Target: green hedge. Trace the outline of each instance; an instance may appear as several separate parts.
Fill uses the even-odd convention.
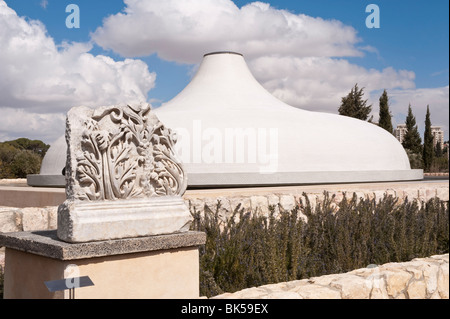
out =
[[[408,261],[414,258],[449,253],[449,218],[448,203],[435,198],[419,205],[416,201],[404,201],[400,204],[398,198],[387,196],[377,202],[373,199],[358,199],[354,193],[351,199],[345,198],[337,207],[334,198],[325,193],[325,199],[317,205],[314,212],[308,200],[291,211],[281,211],[276,217],[272,206],[270,215],[266,217],[255,215],[238,207],[226,223],[219,218],[220,203],[212,210],[205,206],[205,213],[203,217],[194,207],[190,207],[194,220],[192,230],[204,231],[207,235],[206,245],[200,249],[200,289],[201,295],[210,297],[225,292],[233,292],[247,288],[267,284],[301,279],[329,274],[346,272],[373,264]],[[300,217],[300,212],[307,216],[307,223]]]

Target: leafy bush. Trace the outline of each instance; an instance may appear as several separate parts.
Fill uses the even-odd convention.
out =
[[[13,161],[10,165],[10,170],[14,177],[19,178],[26,178],[28,174],[37,174],[40,172],[40,168],[42,160],[40,156],[30,151],[26,150],[24,151],[19,151],[17,155],[15,156]]]
[[[37,174],[39,173],[42,160],[50,146],[38,140],[31,140],[24,138],[19,138],[19,139],[0,143],[0,178],[25,178],[29,174]]]
[[[449,171],[449,164],[447,156],[444,156],[440,157],[434,157],[431,165],[430,172],[434,172],[432,173],[439,172],[444,172],[448,173]]]
[[[28,150],[38,155],[42,158],[44,157],[47,151],[50,147],[50,146],[39,140],[32,140],[25,138],[17,138],[19,139],[4,142],[4,144],[10,145],[11,146],[19,150]]]
[[[191,207],[191,212],[194,218],[192,229],[206,232],[207,238],[205,246],[200,249],[200,294],[210,297],[224,292],[233,292],[255,286],[344,272],[374,264],[405,261],[415,258],[447,253],[449,249],[449,217],[448,204],[436,198],[420,205],[415,201],[406,200],[402,203],[392,196],[386,196],[378,202],[373,199],[358,199],[355,193],[351,199],[344,198],[340,204],[336,205],[333,198],[325,192],[325,200],[317,205],[314,211],[308,199],[291,211],[282,211],[276,217],[272,206],[269,216],[261,216],[237,207],[228,220],[224,221],[219,217],[220,201],[213,211],[206,206],[203,217],[195,208]],[[300,217],[300,212],[307,216],[307,222]]]
[[[418,153],[415,153],[408,149],[405,149],[406,152],[410,163],[411,169],[423,169],[424,167],[423,161],[422,154]]]

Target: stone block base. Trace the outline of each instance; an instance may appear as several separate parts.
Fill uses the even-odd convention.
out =
[[[74,277],[89,276],[95,286],[75,288],[75,299],[185,299],[199,298],[199,263],[198,246],[205,244],[206,238],[204,233],[196,232],[115,240],[78,244],[71,244],[57,240],[56,231],[44,231],[46,232],[0,234],[0,246],[6,246],[4,299],[69,299],[69,290],[50,293],[45,284],[46,281],[60,280]]]
[[[92,241],[98,241],[131,237],[148,236],[184,232],[189,230],[192,217],[181,196],[165,196],[147,199],[133,199],[110,201],[87,202],[79,201],[65,201],[58,209],[58,221],[57,234],[59,239],[73,243],[78,243]]]

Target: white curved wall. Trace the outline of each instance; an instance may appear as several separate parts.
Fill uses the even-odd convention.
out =
[[[67,157],[66,152],[67,144],[66,146],[65,136],[63,135],[56,140],[51,146],[48,150],[42,162],[40,170],[40,175],[62,175],[62,171],[66,164],[66,159]]]
[[[408,158],[402,146],[393,135],[373,124],[352,118],[332,114],[306,111],[288,105],[280,101],[270,94],[253,78],[242,55],[230,53],[206,55],[192,81],[182,92],[169,102],[154,110],[162,122],[180,133],[180,152],[189,176],[208,173],[215,174],[258,173],[264,172],[285,175],[282,179],[289,183],[307,183],[309,180],[296,180],[299,172],[350,172],[401,171],[400,175],[394,174],[387,179],[406,179],[402,175],[409,179],[422,178],[421,171],[411,171]],[[239,130],[254,134],[250,140],[254,142],[253,149],[256,154],[248,158],[247,147],[244,162],[236,162],[236,153],[243,150],[234,144],[234,162],[226,161],[227,151],[226,142],[230,132],[238,132]],[[241,139],[248,141],[249,135],[242,134]],[[292,174],[292,182],[285,179]],[[272,155],[271,160],[267,160],[268,155]],[[269,136],[273,137],[273,144]]]

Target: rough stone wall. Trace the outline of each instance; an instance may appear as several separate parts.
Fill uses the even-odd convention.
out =
[[[25,208],[7,207],[0,207],[0,232],[13,232],[26,231],[49,230],[57,228],[57,206],[51,206],[49,207],[44,207],[40,208],[36,207]],[[5,261],[5,251],[4,247],[0,247],[0,271],[4,267]]]
[[[291,210],[301,203],[305,204],[306,196],[311,204],[312,209],[325,198],[323,191],[314,192],[310,191],[305,194],[275,192],[267,194],[247,195],[220,196],[220,190],[217,190],[217,196],[199,196],[195,194],[184,196],[185,202],[202,215],[205,210],[205,205],[214,212],[220,200],[219,216],[225,219],[235,210],[238,205],[246,211],[256,212],[264,215],[268,215],[270,206],[273,206],[275,215],[279,212],[280,208],[284,210]],[[341,191],[328,191],[330,197],[334,195],[334,203],[338,204],[344,197],[344,192],[349,200],[355,192],[358,199],[365,198],[380,200],[387,194],[399,198],[399,204],[407,198],[419,202],[426,202],[432,198],[437,197],[444,201],[449,201],[449,186],[430,187],[424,186],[420,188],[416,187],[410,187],[400,184],[399,186],[385,190],[373,189],[375,190],[365,189],[365,190],[349,188]]]
[[[449,254],[432,256],[428,258],[414,259],[410,262],[396,263],[389,263],[382,265],[359,269],[346,273],[329,275],[307,279],[267,285],[245,289],[234,293],[227,293],[213,297],[213,299],[320,299],[449,299]]]
[[[256,212],[265,215],[269,214],[269,206],[273,206],[277,215],[280,209],[291,210],[301,202],[305,203],[305,196],[302,194],[280,193],[275,192],[271,193],[254,195],[238,195],[220,196],[220,190],[217,190],[217,194],[211,194],[208,196],[200,196],[196,194],[184,196],[185,203],[202,214],[205,210],[205,205],[214,212],[220,200],[219,216],[225,219],[234,211],[239,204],[247,211]],[[0,232],[11,232],[24,231],[47,230],[56,229],[57,225],[57,206],[49,206],[45,207],[29,207],[25,208],[9,207],[0,207]],[[449,186],[443,186],[436,188],[418,188],[399,186],[400,187],[383,190],[358,190],[348,189],[344,191],[330,191],[330,196],[335,195],[334,202],[337,204],[343,199],[345,191],[349,199],[355,192],[358,198],[382,199],[385,194],[397,197],[402,201],[407,198],[425,202],[436,196],[445,201],[449,201]],[[313,210],[317,203],[321,202],[324,198],[323,192],[308,192],[306,195],[311,203]]]
[[[56,229],[57,225],[57,206],[51,206],[49,207],[44,207],[40,208],[36,207],[21,208],[9,207],[0,207],[0,232],[13,232],[26,231],[47,230]]]

